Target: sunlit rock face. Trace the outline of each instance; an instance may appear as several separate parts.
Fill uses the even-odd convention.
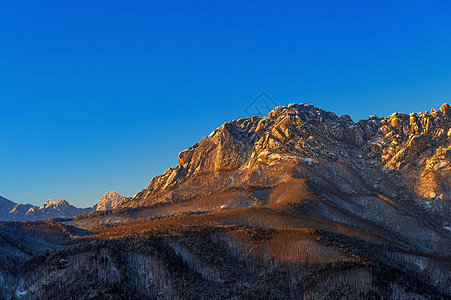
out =
[[[179,154],[177,166],[169,169],[163,174],[153,178],[148,187],[134,197],[133,205],[143,205],[164,199],[175,199],[183,195],[184,182],[200,176],[205,177],[203,182],[198,186],[203,193],[212,188],[211,182],[227,173],[239,174],[237,180],[224,180],[216,189],[249,184],[268,182],[276,182],[283,174],[273,174],[270,170],[288,164],[298,171],[303,168],[303,174],[297,174],[314,181],[321,181],[316,172],[320,171],[322,176],[334,182],[341,191],[361,193],[377,192],[392,196],[399,196],[402,187],[402,194],[407,193],[419,204],[435,213],[443,216],[450,213],[442,207],[449,206],[451,177],[450,178],[451,138],[451,107],[447,104],[443,104],[438,111],[432,108],[431,112],[405,114],[397,112],[386,118],[373,117],[354,123],[347,114],[339,117],[332,112],[328,112],[306,104],[291,104],[284,107],[276,107],[266,118],[255,117],[228,122],[215,130],[195,145]],[[343,183],[357,176],[364,180],[359,184],[351,185]],[[253,180],[252,173],[265,170],[258,180]],[[350,168],[341,172],[331,172],[336,168],[342,168],[345,164]],[[323,170],[325,166],[332,166]]]
[[[438,231],[450,225],[451,192],[450,151],[451,145],[451,107],[444,103],[439,110],[433,109],[429,112],[408,114],[398,113],[382,118],[373,115],[367,119],[355,122],[347,115],[340,116],[306,104],[291,104],[284,107],[276,107],[265,117],[255,117],[227,122],[202,139],[195,145],[179,154],[177,166],[152,179],[149,186],[124,203],[123,207],[141,207],[183,202],[191,199],[202,198],[232,190],[246,191],[234,207],[263,206],[268,203],[264,193],[257,192],[249,197],[249,190],[260,189],[272,190],[279,185],[297,180],[307,180],[310,190],[314,186],[314,193],[326,200],[322,205],[336,205],[356,216],[389,228],[397,233],[422,241],[426,235],[431,242],[426,248],[447,248],[446,243],[439,234],[426,228],[421,224],[433,222]],[[312,209],[302,212],[313,217],[320,217],[351,224],[356,220],[346,220],[342,217]],[[211,205],[200,201],[197,210],[209,210]],[[218,203],[219,208],[230,203]]]
[[[126,200],[126,198],[119,194],[113,191],[110,191],[105,194],[98,202],[95,207],[96,211],[103,211],[116,208]]]

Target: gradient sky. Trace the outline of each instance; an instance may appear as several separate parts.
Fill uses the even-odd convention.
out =
[[[451,100],[451,1],[354,1],[294,1],[290,2],[242,1],[4,1],[0,1],[0,105],[1,120],[0,175],[0,195],[15,202],[39,205],[46,200],[65,199],[77,206],[91,206],[107,191],[114,190],[126,196],[132,196],[146,186],[152,177],[175,165],[179,153],[228,120],[246,116],[245,109],[263,90],[279,105],[306,102],[338,114],[349,114],[356,121],[372,114],[385,117],[396,111],[408,112],[429,110]]]

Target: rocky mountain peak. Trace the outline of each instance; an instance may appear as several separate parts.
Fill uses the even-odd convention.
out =
[[[78,208],[72,205],[65,200],[62,199],[53,201],[49,200],[44,202],[41,206],[36,206],[29,204],[19,204],[13,203],[12,207],[6,210],[0,207],[0,220],[17,221],[22,221],[39,220],[53,218],[68,217],[72,217],[81,214],[92,212],[93,208]]]
[[[43,209],[54,208],[66,206],[72,206],[67,201],[62,199],[56,200],[53,203],[49,198],[44,204],[39,207],[39,209]]]
[[[432,204],[424,199],[451,199],[451,169],[450,165],[451,153],[451,107],[445,103],[437,110],[432,108],[430,112],[408,114],[396,113],[382,118],[372,115],[368,119],[355,122],[347,115],[338,116],[332,112],[325,111],[308,104],[302,103],[276,107],[265,117],[255,117],[227,122],[202,139],[198,143],[179,154],[177,166],[169,169],[163,174],[154,177],[147,188],[135,195],[130,205],[143,205],[157,201],[174,201],[188,195],[211,193],[212,187],[218,190],[249,184],[266,184],[279,182],[286,180],[286,176],[304,176],[312,181],[321,182],[329,175],[331,182],[341,182],[336,188],[345,192],[368,193],[379,193],[395,197],[395,192],[402,188],[405,194],[410,194],[429,210],[443,212],[443,203]],[[256,174],[271,174],[278,168],[292,168],[289,172],[267,176],[266,181],[261,180],[262,176]],[[361,178],[359,184],[344,182],[357,176]],[[259,181],[252,181],[259,177]]]
[[[124,202],[127,198],[126,198],[114,191],[110,191],[105,194],[98,202],[94,208],[98,211],[102,211],[115,208],[117,207]]]
[[[235,170],[249,163],[251,159],[265,161],[265,157],[272,153],[295,153],[308,157],[316,156],[326,143],[333,141],[341,142],[360,147],[364,145],[364,138],[374,135],[376,128],[372,121],[368,121],[367,128],[361,129],[358,125],[353,123],[351,118],[346,115],[339,117],[334,113],[325,111],[308,104],[291,104],[284,107],[276,107],[265,118],[255,117],[227,122],[202,139],[195,145],[179,154],[177,167],[168,169],[164,174],[154,177],[148,187],[150,192],[170,187],[188,175]]]

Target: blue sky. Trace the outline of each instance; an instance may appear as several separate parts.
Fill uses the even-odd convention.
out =
[[[282,3],[261,1],[157,1],[1,1],[0,6],[0,105],[1,120],[0,175],[0,195],[21,203],[41,204],[47,199],[65,199],[77,206],[92,206],[106,191],[113,190],[130,197],[145,187],[153,176],[176,164],[177,155],[226,121],[246,116],[244,109],[264,90],[280,105],[304,102],[341,114],[349,114],[356,121],[372,114],[385,116],[397,111],[425,111],[451,101],[451,6],[450,1],[290,1]]]

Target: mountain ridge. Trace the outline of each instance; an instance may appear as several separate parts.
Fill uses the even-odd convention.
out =
[[[255,117],[227,122],[178,156],[177,166],[153,178],[147,187],[131,198],[118,199],[114,193],[107,193],[100,201],[99,208],[118,202],[118,208],[96,211],[71,218],[21,223],[4,223],[0,235],[6,243],[0,243],[0,276],[10,283],[3,295],[7,298],[17,293],[34,298],[94,298],[101,294],[113,299],[143,298],[182,299],[334,299],[346,297],[352,299],[448,299],[451,294],[451,233],[449,228],[448,151],[451,138],[446,133],[450,131],[449,112],[447,104],[438,113],[394,114],[385,118],[371,117],[356,123],[348,116],[339,116],[305,104],[276,107],[267,117]]]
[[[127,199],[114,191],[109,191],[92,207],[84,208],[79,208],[72,205],[64,199],[59,199],[52,202],[51,200],[47,200],[40,206],[36,206],[29,204],[23,204],[15,203],[7,199],[0,196],[0,221],[31,221],[55,218],[68,218],[97,211],[102,211],[115,208]]]
[[[277,107],[265,117],[255,117],[227,122],[202,139],[197,144],[179,153],[177,166],[170,168],[163,174],[155,176],[147,187],[130,199],[126,204],[133,207],[159,202],[162,198],[166,201],[176,200],[178,196],[170,191],[180,186],[181,182],[198,175],[234,171],[253,167],[258,164],[271,164],[274,160],[291,159],[311,165],[319,160],[328,161],[333,164],[337,162],[355,160],[366,168],[371,168],[385,177],[394,174],[396,178],[396,188],[402,188],[412,196],[416,197],[417,203],[445,218],[443,205],[449,208],[451,177],[445,174],[450,172],[451,143],[447,139],[451,134],[451,107],[445,103],[437,110],[433,109],[429,112],[408,114],[396,113],[384,118],[374,116],[356,123],[347,115],[339,117],[334,114],[306,104],[293,104],[283,107]],[[366,190],[374,190],[388,196],[395,196],[388,186],[392,185],[378,177],[374,178],[365,178],[366,184],[372,187]],[[435,199],[443,202],[430,203]],[[356,171],[359,166],[352,168]]]

